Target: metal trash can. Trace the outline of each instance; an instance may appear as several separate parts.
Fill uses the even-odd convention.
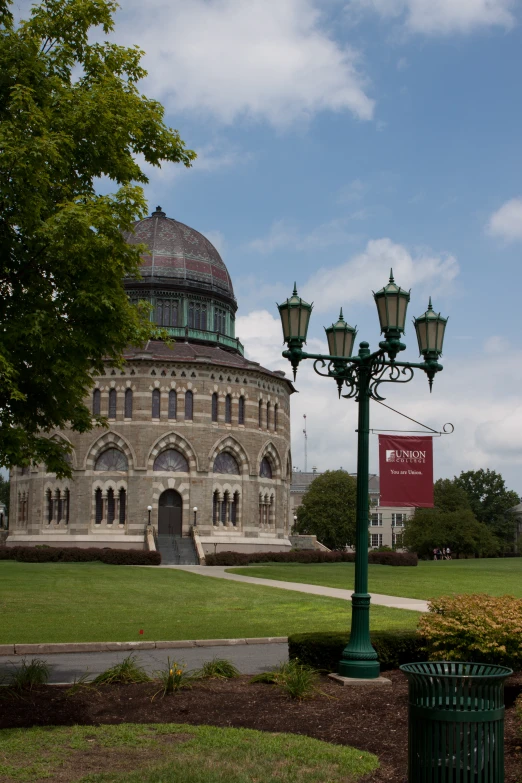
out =
[[[513,671],[507,667],[465,662],[422,662],[399,666],[409,682],[408,783],[504,783],[504,681]]]

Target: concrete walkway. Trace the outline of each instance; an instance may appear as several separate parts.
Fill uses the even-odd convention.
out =
[[[227,573],[227,567],[219,566],[200,566],[167,565],[158,567],[183,570],[203,576],[260,585],[267,587],[282,589],[315,595],[337,598],[344,600],[351,600],[353,590],[348,590],[317,585],[260,578]],[[428,612],[428,602],[423,600],[371,593],[371,602],[376,605],[421,612]]]

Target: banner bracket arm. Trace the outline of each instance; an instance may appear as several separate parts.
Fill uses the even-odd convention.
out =
[[[406,432],[410,433],[415,432],[423,433],[426,430],[435,436],[439,437],[446,434],[452,434],[454,431],[454,425],[451,423],[445,423],[441,431],[438,431],[418,421],[395,409],[379,400],[374,399],[374,401],[390,410],[424,428],[423,430],[410,430],[388,429],[371,429],[368,431],[372,433],[385,432]]]

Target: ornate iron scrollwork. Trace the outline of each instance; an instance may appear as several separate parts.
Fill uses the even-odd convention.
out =
[[[369,389],[370,397],[376,400],[381,401],[387,399],[381,395],[378,390],[382,383],[408,383],[414,376],[414,370],[410,367],[401,367],[394,364],[387,364],[383,355],[379,355],[372,364],[371,373],[371,377]]]

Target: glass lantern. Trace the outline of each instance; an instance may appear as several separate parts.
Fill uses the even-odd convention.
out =
[[[311,314],[313,308],[313,304],[309,304],[299,297],[297,291],[295,283],[292,296],[282,304],[278,306],[281,319],[285,343],[296,342],[305,343]]]
[[[410,299],[410,292],[403,289],[396,285],[393,276],[393,270],[390,270],[390,276],[389,283],[382,289],[376,293],[374,291],[374,297],[377,307],[381,330],[381,333],[394,332],[403,333],[405,328],[406,312],[408,303]]]
[[[442,353],[445,330],[448,319],[443,317],[434,311],[430,297],[427,311],[419,317],[414,319],[414,324],[417,336],[420,354],[424,356],[435,356],[439,357]]]
[[[352,356],[354,343],[357,332],[356,328],[352,327],[344,320],[341,308],[339,319],[336,323],[325,329],[328,342],[329,352],[330,356],[342,357],[347,359]]]

